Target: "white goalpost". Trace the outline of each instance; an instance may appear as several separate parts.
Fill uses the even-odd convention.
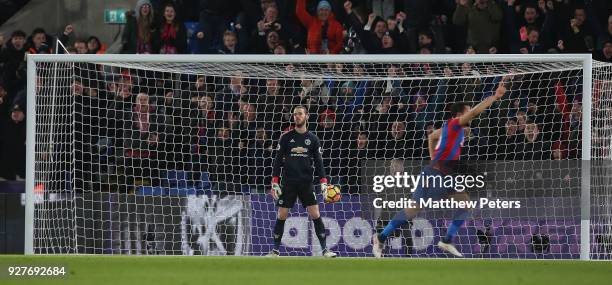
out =
[[[458,101],[474,105],[493,94],[500,81],[504,81],[509,92],[467,127],[461,157],[472,168],[487,173],[487,188],[469,193],[472,198],[504,199],[522,201],[522,209],[475,209],[457,237],[456,245],[468,258],[564,259],[612,259],[612,65],[593,61],[590,55],[569,54],[521,55],[109,55],[27,55],[27,134],[25,254],[245,255],[263,255],[271,249],[276,209],[269,194],[272,164],[279,136],[291,128],[291,108],[302,104],[310,111],[309,129],[321,139],[325,168],[331,183],[340,186],[343,196],[339,203],[321,205],[329,247],[343,256],[371,257],[371,238],[395,210],[374,208],[371,176],[409,169],[428,158],[426,135],[449,118],[449,105]],[[433,246],[451,219],[446,211],[427,211],[390,237],[386,257],[446,257]],[[281,252],[285,255],[318,255],[319,245],[304,210],[298,206],[286,223]],[[394,188],[383,194],[391,200],[412,195]]]

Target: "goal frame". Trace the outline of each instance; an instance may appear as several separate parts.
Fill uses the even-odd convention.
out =
[[[118,62],[161,63],[166,62],[185,63],[334,63],[358,62],[363,63],[416,63],[420,62],[437,63],[472,63],[487,62],[492,63],[567,62],[581,63],[583,71],[582,122],[582,150],[581,191],[580,260],[590,260],[590,175],[589,162],[591,158],[591,132],[592,74],[593,60],[591,54],[524,54],[469,55],[465,54],[397,55],[175,55],[111,54],[55,54],[35,55],[29,54],[27,58],[27,103],[26,164],[25,215],[25,225],[24,254],[29,255],[34,254],[34,190],[35,186],[36,106],[36,64],[40,62],[50,63],[71,62],[109,63]]]

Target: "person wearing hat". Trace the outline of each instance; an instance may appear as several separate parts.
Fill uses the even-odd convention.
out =
[[[298,18],[302,24],[307,30],[307,52],[311,54],[339,54],[343,48],[343,26],[337,21],[333,15],[330,3],[325,0],[320,1],[317,6],[317,15],[316,17],[309,14],[306,10],[306,0],[297,0],[296,13]]]
[[[153,7],[150,0],[139,0],[136,5],[135,10],[126,12],[126,17],[127,21],[125,29],[122,35],[122,46],[121,53],[131,54],[140,53],[138,54],[152,53],[152,36],[155,29],[155,15]]]

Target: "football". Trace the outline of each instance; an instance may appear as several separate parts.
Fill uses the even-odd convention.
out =
[[[333,185],[328,185],[327,192],[326,190],[325,197],[325,203],[334,203],[340,201],[341,197],[341,194],[339,186]]]

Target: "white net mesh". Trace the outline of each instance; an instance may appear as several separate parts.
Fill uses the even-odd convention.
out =
[[[34,248],[36,253],[101,253],[110,254],[263,255],[271,249],[276,209],[268,192],[276,146],[281,133],[291,128],[291,107],[304,104],[310,110],[309,127],[322,141],[324,165],[332,184],[339,185],[344,195],[341,202],[321,207],[328,234],[327,246],[345,256],[371,256],[371,235],[378,227],[368,210],[360,165],[367,160],[428,160],[426,135],[448,119],[448,105],[461,101],[474,105],[492,94],[500,80],[505,79],[509,92],[471,124],[465,140],[461,158],[467,160],[506,160],[502,173],[520,176],[524,164],[512,161],[568,161],[581,159],[583,64],[567,62],[441,64],[424,62],[388,64],[359,63],[357,57],[355,62],[326,64],[304,63],[280,64],[250,63],[108,63],[37,62],[36,133]],[[579,258],[579,195],[504,184],[498,188],[504,193],[478,193],[535,201],[531,213],[504,213],[493,211],[476,213],[459,234],[458,245],[469,257],[552,258]],[[593,71],[592,138],[592,160],[609,160],[612,152],[612,66],[596,62]],[[610,259],[612,216],[610,178],[608,165],[600,165],[592,182],[592,258]],[[389,256],[442,256],[433,246],[448,219],[434,213],[413,221],[411,231],[404,231],[390,241]],[[304,209],[299,206],[286,223],[282,252],[289,255],[320,255],[318,243]],[[556,164],[541,167],[551,170],[572,170]],[[576,182],[580,175],[562,178]],[[565,212],[555,204],[564,202]]]

